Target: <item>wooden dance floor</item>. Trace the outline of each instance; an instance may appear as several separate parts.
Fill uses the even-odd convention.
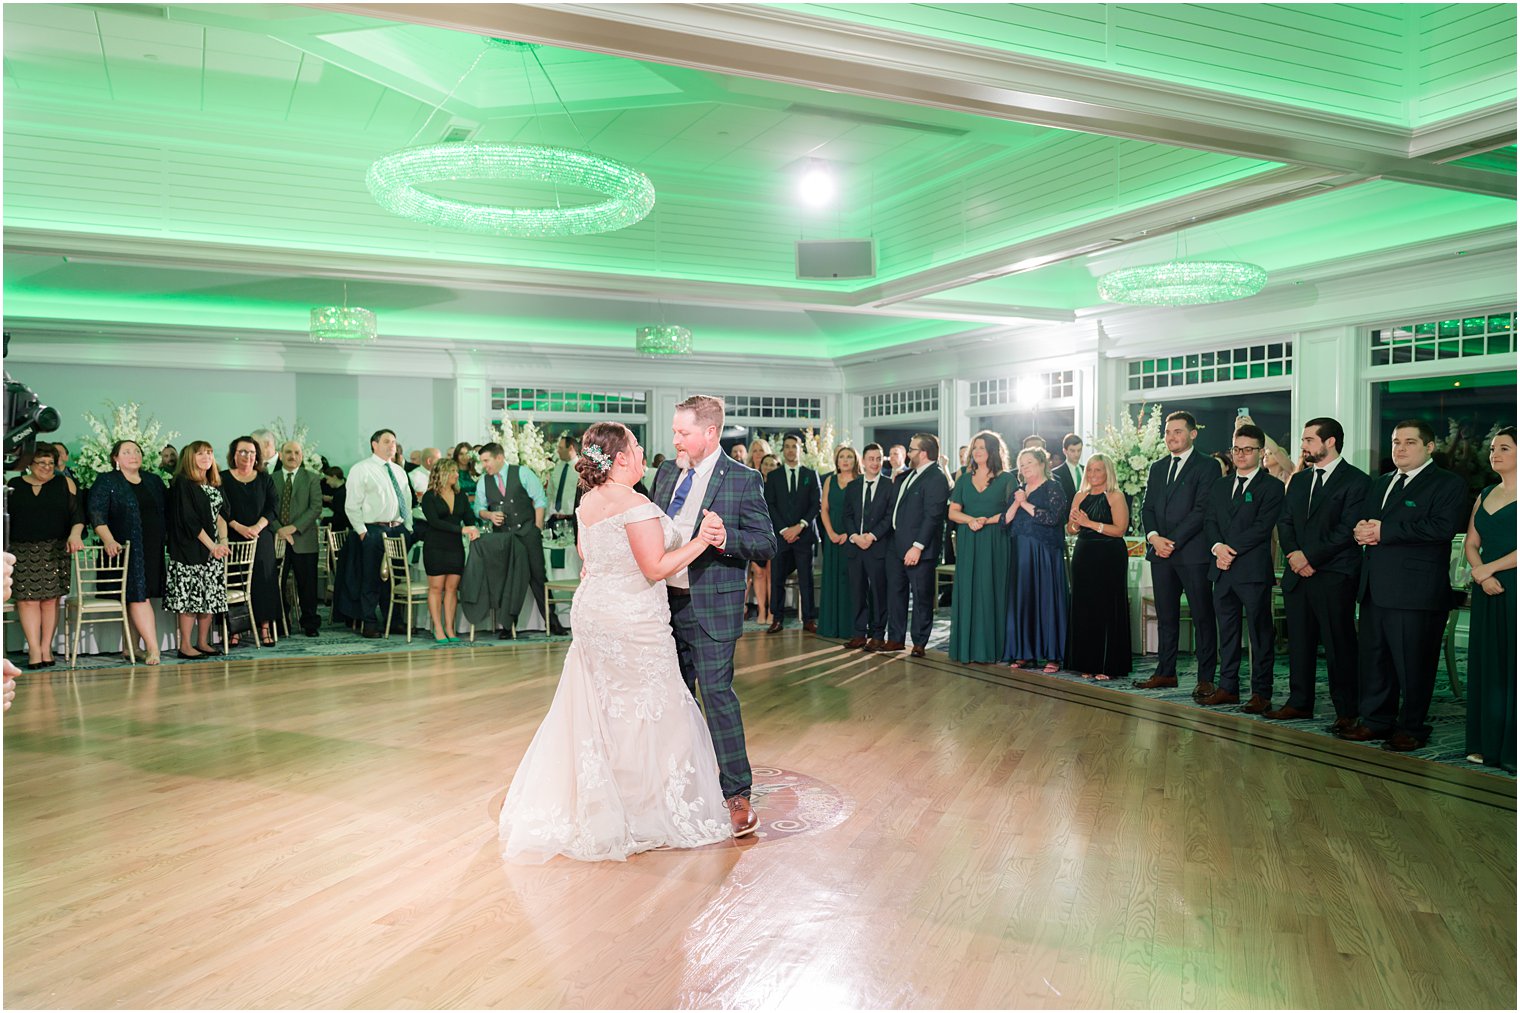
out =
[[[231,663],[27,678],[4,726],[4,1001],[8,1007],[972,1007],[1516,1007],[1516,827],[1514,782],[1240,719],[995,668],[842,653],[835,644],[791,631],[741,640],[739,685],[753,761],[776,790],[759,801],[766,838],[697,851],[645,853],[626,863],[505,867],[497,857],[496,820],[509,779],[552,695],[564,646],[535,644],[334,659]]]

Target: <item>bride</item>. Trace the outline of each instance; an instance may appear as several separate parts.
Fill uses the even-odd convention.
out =
[[[732,830],[719,785],[718,767],[708,725],[680,674],[664,579],[686,567],[711,545],[706,523],[697,537],[682,547],[666,514],[631,487],[644,475],[644,453],[631,431],[619,422],[603,422],[586,430],[577,467],[585,494],[577,511],[584,576],[571,605],[573,638],[552,704],[514,775],[500,818],[501,855],[510,862],[539,863],[561,854],[580,860],[620,860],[655,847],[695,847],[729,839]]]

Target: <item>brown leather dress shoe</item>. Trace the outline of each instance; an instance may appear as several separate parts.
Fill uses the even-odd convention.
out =
[[[858,650],[865,647],[868,643],[867,638],[861,637],[853,637],[842,646],[843,650]]]
[[[1196,701],[1203,706],[1215,706],[1239,703],[1239,694],[1218,689],[1209,695]]]
[[[768,634],[775,634],[781,632],[783,628],[782,623],[778,620],[773,622],[772,622],[765,632]]]
[[[1141,682],[1134,683],[1135,688],[1146,689],[1174,688],[1179,684],[1175,676],[1167,677],[1158,675]]]
[[[1299,709],[1289,705],[1285,705],[1279,709],[1267,711],[1262,715],[1266,718],[1274,720],[1305,720],[1314,718],[1312,712]]]
[[[749,799],[743,796],[735,796],[725,800],[725,806],[730,812],[732,832],[733,837],[738,838],[748,835],[754,832],[757,826],[758,820],[750,804]]]
[[[804,622],[803,627],[804,631],[810,633],[817,633],[817,625],[816,621],[809,620]]]
[[[922,658],[926,656],[925,647],[915,645],[911,650],[910,656],[916,658]]]
[[[1348,717],[1339,717],[1330,725],[1325,727],[1325,731],[1338,736],[1343,732],[1355,726],[1356,723],[1355,719]]]
[[[1211,695],[1217,691],[1217,686],[1211,682],[1201,682],[1196,685],[1192,691],[1192,696],[1195,701],[1200,701],[1205,697]]]
[[[884,653],[893,653],[902,651],[905,647],[904,642],[898,641],[886,641],[881,643],[877,650]]]
[[[876,638],[872,638],[867,640],[866,644],[862,649],[866,652],[870,653],[877,652],[884,650],[884,642]]]
[[[1337,733],[1340,738],[1347,741],[1364,742],[1389,738],[1387,731],[1375,731],[1362,724],[1353,724],[1352,726]]]
[[[1271,708],[1270,700],[1253,694],[1245,705],[1240,708],[1242,712],[1250,714],[1263,714]]]
[[[1381,748],[1388,751],[1405,752],[1410,752],[1424,747],[1424,742],[1406,733],[1400,732],[1392,735],[1384,741]]]

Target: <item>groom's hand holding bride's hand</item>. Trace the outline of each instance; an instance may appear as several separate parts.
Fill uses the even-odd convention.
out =
[[[726,530],[721,517],[717,514],[704,509],[702,522],[699,531],[699,536],[713,546],[721,550],[726,542]]]

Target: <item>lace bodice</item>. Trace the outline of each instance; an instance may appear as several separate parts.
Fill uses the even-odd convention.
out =
[[[635,578],[646,585],[651,584],[639,569],[627,538],[626,527],[630,524],[657,518],[661,523],[667,551],[680,543],[671,520],[653,503],[645,502],[589,525],[582,519],[579,529],[581,550],[584,554],[585,578],[588,582],[594,579],[616,581]]]

